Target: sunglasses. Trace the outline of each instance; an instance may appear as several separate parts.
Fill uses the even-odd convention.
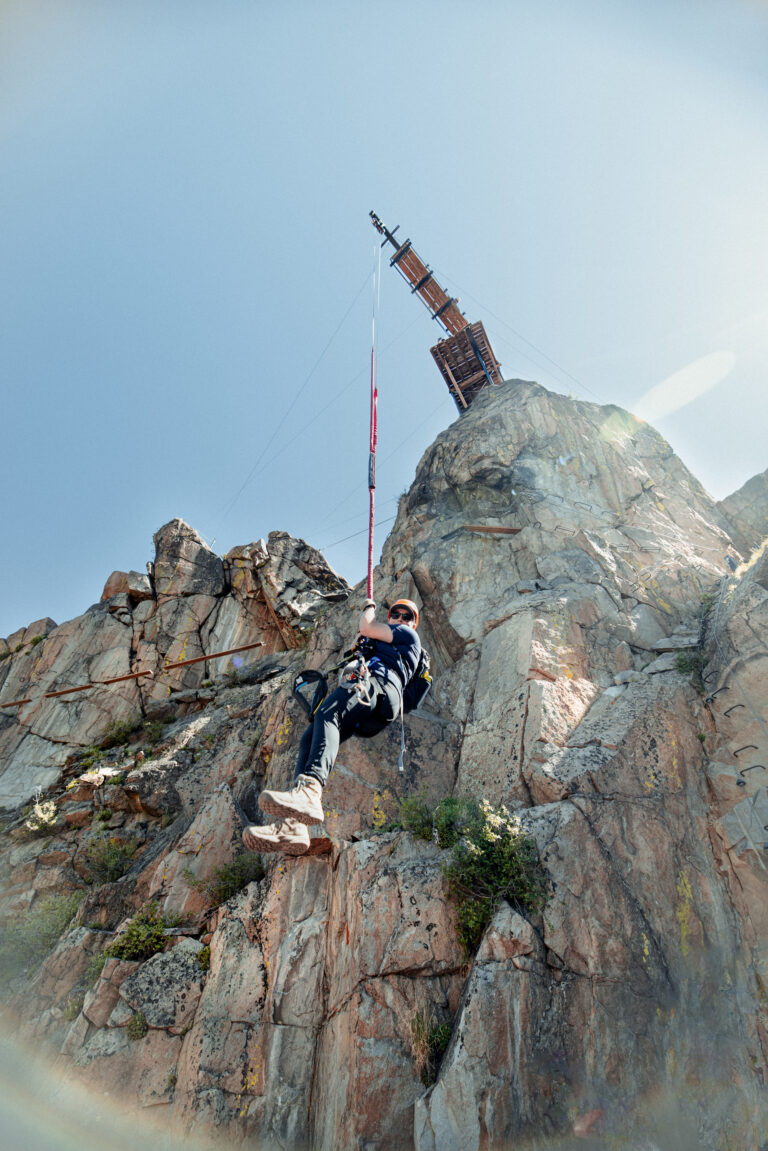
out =
[[[393,608],[389,614],[389,618],[395,620],[400,619],[406,622],[412,621],[414,617],[411,612],[407,609]]]

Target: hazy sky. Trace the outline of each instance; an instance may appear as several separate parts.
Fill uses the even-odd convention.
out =
[[[367,216],[370,208],[410,238],[473,319],[484,320],[505,376],[528,378],[581,398],[619,404],[652,420],[715,497],[721,498],[768,465],[768,235],[765,224],[768,153],[768,8],[754,0],[511,0],[314,3],[287,0],[6,0],[0,4],[0,204],[3,543],[0,636],[47,614],[62,623],[96,601],[112,569],[141,569],[153,555],[152,533],[175,515],[190,522],[220,553],[281,528],[308,539],[353,583],[365,575],[368,371],[376,235]],[[457,414],[427,350],[440,331],[385,262],[379,320],[380,435],[376,518],[392,517],[423,450]]]

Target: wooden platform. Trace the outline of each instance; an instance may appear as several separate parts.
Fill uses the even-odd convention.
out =
[[[478,321],[467,325],[457,333],[438,342],[430,351],[461,413],[466,409],[480,390],[490,384],[497,385],[502,382],[500,366],[494,354],[482,323]]]

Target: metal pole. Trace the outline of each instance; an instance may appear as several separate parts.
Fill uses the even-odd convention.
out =
[[[377,442],[377,407],[378,391],[376,385],[375,339],[375,324],[377,277],[374,270],[374,295],[372,325],[371,365],[370,374],[370,420],[368,477],[369,499],[368,565],[367,572],[367,598],[373,599],[374,517],[375,487],[375,457]]]

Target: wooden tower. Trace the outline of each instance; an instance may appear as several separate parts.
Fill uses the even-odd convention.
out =
[[[461,413],[466,409],[480,390],[489,384],[498,386],[502,381],[500,367],[481,322],[470,323],[459,309],[457,299],[450,297],[437,282],[433,273],[417,254],[409,240],[399,243],[394,234],[385,227],[373,211],[369,213],[376,230],[385,237],[383,244],[390,243],[396,249],[390,261],[428,308],[432,316],[447,333],[430,351]]]

